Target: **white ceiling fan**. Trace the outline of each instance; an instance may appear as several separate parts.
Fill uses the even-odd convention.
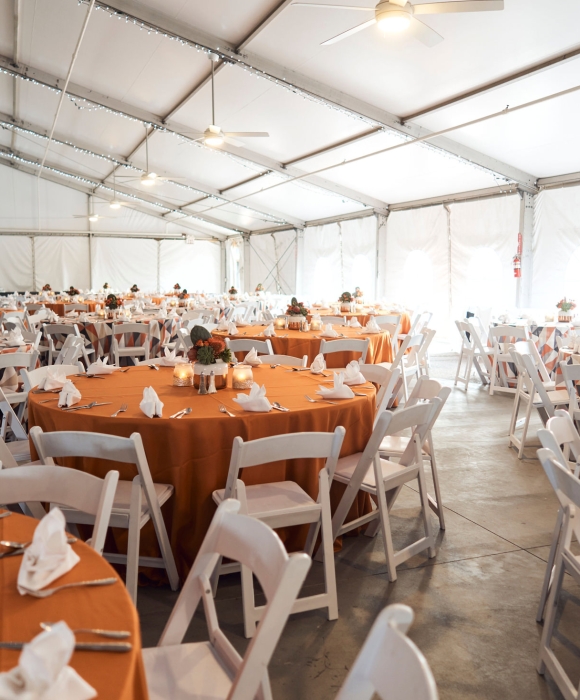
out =
[[[374,17],[325,41],[320,45],[329,45],[340,41],[376,23],[381,30],[393,33],[407,30],[417,39],[427,46],[432,47],[442,41],[443,37],[430,27],[417,19],[416,15],[422,15],[467,12],[493,11],[504,10],[504,0],[461,0],[418,4],[414,5],[406,0],[383,0],[374,7],[365,7],[294,2],[293,6],[335,9],[369,12],[374,12]]]
[[[178,177],[160,176],[155,172],[150,170],[149,165],[148,140],[149,133],[146,124],[145,126],[146,136],[145,138],[146,164],[145,172],[141,176],[129,175],[116,176],[127,183],[138,182],[143,185],[149,187],[168,181],[174,181],[185,180],[188,178]],[[111,203],[111,208],[120,208],[117,206],[112,206],[114,204],[118,204],[123,207],[126,203],[116,201],[116,192],[115,195],[115,201]]]
[[[214,72],[214,65],[220,58],[217,54],[210,52],[208,55],[211,62],[211,93],[212,115],[212,122],[204,132],[179,132],[184,136],[194,136],[196,141],[202,141],[209,146],[220,146],[225,142],[231,145],[240,147],[244,145],[234,137],[269,137],[269,132],[224,132],[220,127],[216,125],[215,112]]]

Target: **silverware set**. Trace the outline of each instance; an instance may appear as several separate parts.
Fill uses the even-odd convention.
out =
[[[287,408],[280,405],[279,402],[272,402],[272,406],[276,409],[283,412],[287,412],[291,410]]]
[[[75,645],[75,651],[90,651],[123,652],[127,652],[132,650],[132,644],[127,642],[115,642],[95,643],[77,642]],[[29,642],[0,642],[0,648],[5,649],[22,650],[25,644]]]
[[[170,416],[170,418],[181,419],[184,415],[188,415],[192,412],[192,408],[188,407]]]
[[[111,585],[119,580],[115,577],[111,577],[109,578],[99,579],[65,584],[51,588],[46,588],[39,590],[33,590],[20,586],[25,592],[35,598],[46,598],[51,596],[55,593],[62,590],[79,587],[93,587]]]
[[[149,368],[154,370],[159,371],[159,367],[155,364],[149,364],[148,366]]]
[[[131,633],[129,631],[119,630],[120,631],[113,630],[109,630],[85,628],[73,629],[71,631],[76,634],[84,633],[85,634],[92,634],[114,639],[125,639],[129,637]],[[55,622],[41,622],[40,627],[46,631],[50,631]]]
[[[88,404],[80,406],[75,405],[70,407],[63,407],[62,410],[65,411],[70,412],[87,409],[91,409],[95,407],[107,405],[111,405],[112,402],[103,402],[99,403],[95,401]]]

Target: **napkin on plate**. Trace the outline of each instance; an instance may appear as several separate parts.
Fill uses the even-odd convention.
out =
[[[274,337],[276,336],[276,332],[275,332],[273,323],[270,323],[264,331],[263,334],[267,337]]]
[[[81,393],[75,386],[72,381],[68,380],[64,385],[59,395],[58,407],[68,407],[72,406],[76,404],[80,401],[81,397]]]
[[[176,356],[176,350],[172,350],[167,347],[164,350],[164,355],[161,359],[160,365],[165,366],[174,366],[178,364],[186,363],[187,359],[181,356]]]
[[[229,324],[227,319],[224,315],[220,320],[217,327],[217,330],[222,331],[226,331],[228,330],[228,326]]]
[[[83,323],[85,323],[89,321],[89,317],[87,313],[85,312],[83,312],[79,314],[78,320]]]
[[[252,385],[249,395],[239,393],[233,401],[237,402],[245,411],[262,412],[268,412],[272,410],[272,406],[266,397],[266,390],[265,386],[260,387],[255,381]]]
[[[312,373],[319,374],[323,372],[326,367],[324,356],[321,352],[315,358],[311,365],[310,369]]]
[[[32,544],[24,550],[23,558],[19,571],[17,581],[17,587],[20,594],[25,595],[28,590],[38,591],[51,583],[69,571],[80,561],[80,557],[74,552],[68,543],[64,516],[59,508],[55,507],[46,515],[41,520],[34,531]]]
[[[48,366],[46,376],[39,382],[38,388],[47,391],[58,389],[62,389],[67,382],[67,377],[64,369],[58,366]]]
[[[78,315],[76,311],[72,310],[72,311],[66,313],[65,316],[68,318],[76,318]]]
[[[359,328],[362,326],[361,325],[357,317],[352,317],[348,322],[348,326],[354,328]]]
[[[365,327],[365,331],[368,333],[373,334],[380,333],[381,329],[377,322],[372,318],[368,321],[368,322]]]
[[[105,356],[104,360],[100,358],[90,365],[87,370],[87,375],[92,375],[111,374],[116,368],[115,366],[107,364],[109,358]]]
[[[344,373],[334,373],[334,385],[331,389],[319,385],[319,389],[316,393],[320,395],[321,397],[331,399],[350,399],[355,397],[354,393],[349,386],[345,385],[344,382],[345,377]]]
[[[164,404],[161,402],[153,387],[145,387],[143,393],[143,398],[140,404],[141,409],[149,418],[158,417],[162,417],[162,412]]]
[[[162,306],[156,316],[157,319],[163,320],[167,319],[167,313],[166,308]]]
[[[353,359],[347,366],[345,370],[344,377],[344,384],[346,385],[353,386],[366,383],[366,379],[361,372],[359,362]]]
[[[6,344],[10,347],[14,347],[26,344],[25,343],[21,330],[18,328],[9,331],[7,335],[4,340]]]
[[[59,320],[59,316],[52,310],[48,310],[48,314],[47,319],[50,323],[57,323]]]
[[[238,331],[235,323],[233,322],[229,322],[228,324],[227,331],[228,335],[234,336],[233,335],[238,335]]]
[[[73,653],[75,644],[75,636],[65,622],[59,622],[52,625],[51,629],[41,632],[29,643],[24,646],[20,655],[18,665],[7,672],[0,674],[0,697],[4,700],[89,700],[97,696],[97,692],[68,664]]]
[[[262,362],[258,356],[257,352],[255,347],[253,347],[244,359],[243,364],[247,364],[255,366],[262,364]]]
[[[335,330],[333,328],[331,323],[325,325],[321,334],[322,337],[329,337],[334,338],[339,336],[339,333]]]

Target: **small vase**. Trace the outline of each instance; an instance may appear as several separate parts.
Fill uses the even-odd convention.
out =
[[[226,388],[228,375],[228,364],[221,360],[217,360],[216,363],[206,365],[199,362],[194,362],[194,379],[193,384],[195,388],[199,388],[200,381],[200,377],[202,374],[206,376],[206,381],[209,381],[209,377],[212,371],[214,372],[215,382],[215,388],[218,390]]]
[[[301,315],[289,315],[287,318],[287,328],[290,330],[295,330],[300,331],[302,328],[306,319]]]
[[[566,313],[559,313],[558,316],[558,322],[563,323],[570,323],[572,320],[572,315],[565,312]]]
[[[340,308],[341,313],[347,313],[351,312],[351,304],[350,302],[348,303],[341,303]]]

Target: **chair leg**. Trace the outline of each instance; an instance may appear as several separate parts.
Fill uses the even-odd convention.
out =
[[[559,508],[551,545],[547,562],[541,594],[536,617],[537,622],[542,622],[544,615],[546,601],[553,583],[554,567],[554,563],[561,533],[563,518],[563,509]]]
[[[338,605],[334,553],[332,531],[332,523],[328,475],[325,468],[320,473],[319,479],[320,489],[321,516],[322,544],[324,560],[324,570],[326,593],[328,601],[328,620],[334,620],[338,618]]]
[[[210,582],[212,591],[212,596],[215,597],[217,593],[217,590],[219,582],[221,568],[223,560],[223,557],[219,556],[216,566],[210,578]]]
[[[179,586],[179,576],[175,562],[169,539],[161,511],[157,500],[155,499],[152,503],[148,503],[156,534],[164,564],[169,580],[172,591],[178,590]]]
[[[241,572],[242,598],[244,622],[244,636],[249,639],[254,636],[256,629],[256,622],[255,599],[252,570],[242,565]]]
[[[388,580],[392,582],[396,581],[397,577],[396,567],[394,555],[394,550],[390,525],[390,521],[386,496],[384,487],[381,481],[377,481],[377,497],[381,530],[382,532],[386,558]]]
[[[533,396],[530,396],[528,402],[528,406],[527,408],[520,445],[518,452],[518,457],[520,460],[524,456],[525,442],[527,435],[528,430],[533,406]]]
[[[491,395],[493,395],[496,382],[497,374],[497,360],[495,356],[493,358],[492,364],[489,393]]]
[[[457,386],[457,381],[458,383],[462,363],[463,357],[464,347],[463,349],[463,345],[459,354],[459,358],[457,366],[456,371],[454,382],[454,386]]]
[[[418,471],[418,482],[420,495],[422,506],[422,514],[426,536],[430,541],[430,545],[428,549],[429,558],[432,558],[436,556],[436,551],[434,545],[434,540],[431,527],[429,503],[425,480],[425,478],[422,464],[421,464]]]
[[[436,462],[431,435],[428,439],[430,450],[430,462],[435,494],[435,503],[429,496],[429,504],[434,511],[438,515],[441,530],[445,530],[444,508],[441,495]]]
[[[554,578],[547,604],[543,630],[540,645],[540,651],[537,666],[537,670],[539,674],[543,675],[546,669],[544,654],[549,648],[552,637],[555,624],[558,601],[565,571],[562,554],[562,539],[561,537],[556,556],[556,569],[554,574]]]
[[[137,598],[139,555],[140,533],[140,520],[142,505],[142,489],[140,476],[136,476],[133,480],[131,493],[130,512],[128,534],[127,559],[126,572],[126,586],[132,601],[136,606]]]

